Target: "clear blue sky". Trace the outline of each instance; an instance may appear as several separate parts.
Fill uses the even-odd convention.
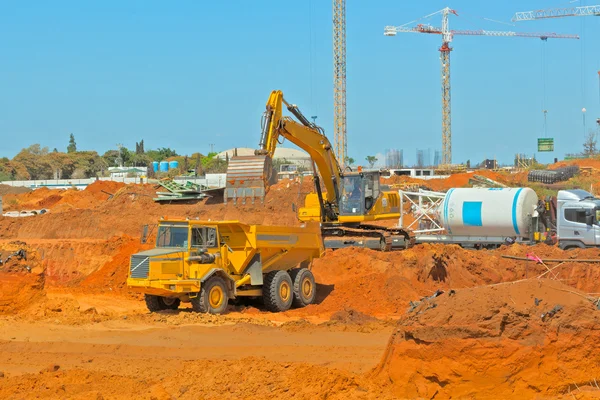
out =
[[[208,152],[212,143],[217,151],[233,147],[256,147],[259,137],[260,117],[270,90],[279,89],[308,116],[314,115],[333,139],[332,65],[332,13],[330,0],[278,1],[116,1],[7,1],[0,3],[0,156],[13,157],[20,149],[34,143],[65,151],[70,131],[75,134],[79,150],[90,149],[101,153],[121,143],[130,148],[143,138],[147,148],[170,147],[181,153]],[[407,34],[383,37],[384,25],[400,25],[450,5],[460,15],[451,19],[451,28],[532,31],[583,34],[583,41],[550,40],[546,43],[548,136],[555,138],[555,152],[538,156],[543,161],[581,150],[584,136],[581,107],[587,107],[587,128],[595,130],[600,111],[597,72],[600,68],[600,18],[591,17],[525,22],[512,26],[489,22],[479,16],[508,22],[516,11],[569,5],[568,1],[446,1],[347,0],[347,83],[348,153],[358,161],[391,148],[403,149],[405,162],[414,163],[416,149],[441,149],[439,35]],[[509,163],[516,152],[534,154],[537,137],[543,133],[541,56],[542,42],[538,39],[457,36],[454,40],[452,56],[453,161],[496,159]],[[439,27],[439,16],[429,22]]]

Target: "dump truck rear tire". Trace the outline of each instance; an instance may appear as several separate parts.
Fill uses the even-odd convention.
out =
[[[197,312],[215,314],[221,314],[226,310],[228,303],[228,294],[226,282],[222,277],[214,275],[204,283],[198,296],[191,299],[192,309]]]
[[[167,298],[159,296],[145,294],[145,300],[148,310],[152,312],[156,312],[168,309],[177,310],[180,304],[180,299],[174,298]]]
[[[294,295],[293,304],[296,307],[304,307],[315,302],[316,294],[316,285],[314,277],[311,271],[306,268],[299,268],[291,270],[290,274],[293,284]]]
[[[263,281],[263,299],[265,306],[269,311],[276,312],[286,311],[291,307],[293,300],[293,283],[289,274],[285,271],[272,271],[266,275]]]

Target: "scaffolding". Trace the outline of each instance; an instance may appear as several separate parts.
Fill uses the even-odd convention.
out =
[[[416,234],[442,232],[446,230],[438,220],[438,210],[447,193],[430,191],[419,189],[419,192],[399,191],[400,199],[400,210],[399,227],[410,230]],[[414,219],[408,226],[404,226],[405,218],[405,214],[408,214],[405,208],[405,204],[410,207],[410,213]]]

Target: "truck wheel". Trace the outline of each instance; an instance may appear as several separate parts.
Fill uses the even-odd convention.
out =
[[[316,286],[314,276],[311,271],[306,268],[293,269],[290,273],[293,284],[294,297],[293,304],[296,307],[303,307],[308,305],[314,303],[316,296]]]
[[[176,298],[170,298],[153,295],[145,294],[145,300],[148,310],[152,312],[156,312],[168,309],[177,310],[180,304],[180,299]]]
[[[263,283],[263,299],[265,306],[269,311],[276,312],[286,311],[291,307],[293,299],[293,284],[290,275],[285,271],[272,271],[265,276]]]
[[[228,304],[228,294],[226,282],[219,276],[213,276],[204,283],[198,296],[191,299],[192,307],[194,311],[203,313],[220,314],[224,312]]]
[[[164,307],[163,309],[167,309],[176,310],[178,309],[181,302],[181,300],[177,298],[165,297],[160,297],[160,302],[162,302]]]

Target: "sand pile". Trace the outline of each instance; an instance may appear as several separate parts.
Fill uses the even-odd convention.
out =
[[[600,335],[600,312],[585,294],[556,281],[531,279],[517,282],[449,291],[433,298],[423,300],[417,304],[400,319],[380,364],[373,374],[374,378],[393,386],[394,393],[400,397],[447,398],[451,397],[504,398],[566,395],[578,387],[587,387],[600,373],[600,355],[595,351]]]

